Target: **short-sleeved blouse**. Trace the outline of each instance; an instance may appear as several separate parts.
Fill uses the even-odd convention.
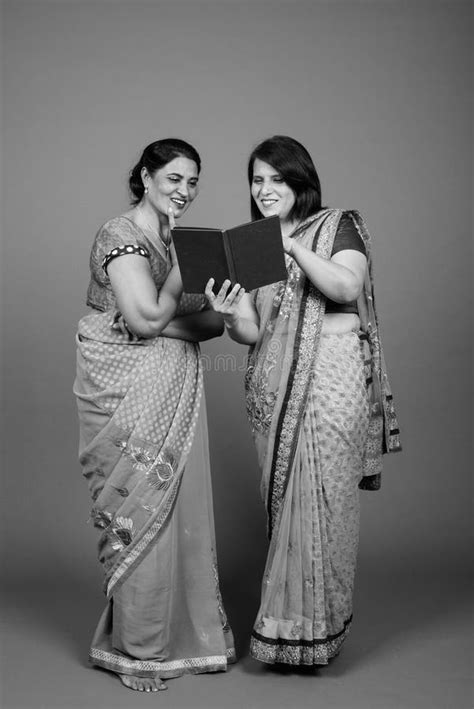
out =
[[[87,305],[95,309],[103,312],[116,309],[116,301],[107,272],[107,265],[113,257],[131,253],[138,254],[148,259],[153,280],[159,292],[170,270],[170,265],[165,256],[135,223],[125,216],[119,216],[108,221],[98,230],[93,243],[90,258],[90,280],[87,292]],[[204,295],[183,294],[177,314],[182,314],[201,310],[206,306],[207,301]]]
[[[348,249],[358,251],[366,255],[366,249],[363,241],[357,230],[354,222],[352,218],[348,213],[344,213],[341,217],[337,230],[332,251],[331,256],[341,251]],[[357,302],[355,301],[343,304],[335,302],[328,298],[326,301],[325,313],[358,313]]]

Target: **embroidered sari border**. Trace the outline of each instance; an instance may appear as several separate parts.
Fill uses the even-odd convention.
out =
[[[89,655],[91,663],[112,671],[124,674],[133,674],[140,671],[140,676],[154,676],[158,675],[162,678],[166,678],[167,674],[174,676],[176,672],[191,673],[215,671],[222,671],[226,669],[228,662],[236,657],[233,649],[227,650],[225,654],[200,657],[178,659],[170,661],[136,660],[129,659],[121,655],[96,648],[91,648]]]
[[[119,565],[110,579],[107,585],[107,597],[110,598],[120,585],[139,563],[145,555],[149,545],[158,534],[173,508],[179,489],[182,477],[182,473],[176,481],[168,496],[165,504],[156,520],[131,551]]]
[[[329,635],[324,638],[315,638],[311,640],[282,638],[281,637],[275,638],[270,638],[261,634],[254,629],[251,634],[253,638],[271,645],[279,645],[279,644],[291,646],[298,646],[311,647],[333,641],[345,633],[352,622],[353,616],[351,615],[343,624],[343,628],[337,633]]]
[[[327,665],[330,660],[337,656],[350,630],[352,617],[346,622],[342,631],[335,635],[330,636],[325,640],[320,639],[312,641],[277,639],[269,639],[254,631],[251,638],[250,653],[255,659],[269,664],[280,663],[297,666],[306,665]]]
[[[181,483],[189,451],[193,440],[197,415],[201,402],[203,386],[202,367],[200,359],[198,358],[196,372],[192,375],[197,377],[196,388],[191,425],[189,426],[181,455],[181,461],[180,470],[163,503],[157,511],[155,520],[151,522],[140,538],[137,539],[132,548],[126,551],[123,558],[111,572],[105,583],[107,598],[111,597],[113,593],[138,565],[146,554],[149,546],[157,536],[171,513],[174,507]],[[172,436],[173,430],[177,423],[176,411],[170,426],[169,436]],[[166,440],[162,447],[166,446]]]
[[[272,468],[272,472],[270,478],[267,507],[268,521],[268,525],[270,536],[273,528],[274,514],[274,499],[276,474],[275,473],[278,460],[279,446],[275,446],[273,451]],[[292,363],[290,371],[287,385],[275,434],[275,439],[281,439],[282,432],[285,420],[285,416],[289,403],[292,391],[296,370]],[[296,353],[299,351],[302,333],[306,302],[309,294],[309,282],[306,281],[302,297],[302,307],[300,310],[296,335],[295,338],[293,354],[293,362]],[[293,440],[290,455],[292,457],[295,441]],[[280,496],[282,497],[286,488],[286,483],[283,490],[279,491]]]
[[[292,361],[289,377],[285,385],[286,392],[279,414],[276,428],[278,443],[273,452],[269,482],[269,492],[267,504],[269,536],[271,536],[287,486],[301,421],[304,411],[304,405],[312,375],[312,364],[316,357],[326,300],[318,290],[306,279],[300,303],[297,330],[293,346]],[[335,210],[327,215],[320,229],[319,236],[313,239],[312,249],[325,258],[330,254],[335,236],[335,233],[342,211]]]

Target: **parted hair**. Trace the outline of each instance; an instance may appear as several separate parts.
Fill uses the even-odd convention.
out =
[[[304,146],[296,140],[288,136],[280,135],[275,135],[258,144],[251,153],[248,163],[248,177],[249,185],[252,185],[255,159],[259,159],[272,166],[295,193],[295,202],[288,216],[289,220],[300,220],[305,219],[321,209],[321,187],[320,180],[311,156]],[[250,197],[251,220],[257,220],[263,218],[252,196]]]
[[[157,170],[163,167],[177,157],[185,157],[195,162],[199,173],[201,169],[201,159],[196,149],[191,145],[185,141],[177,138],[168,138],[152,142],[146,146],[142,153],[140,159],[130,172],[129,177],[129,187],[132,197],[131,201],[132,205],[138,204],[141,200],[144,194],[144,187],[141,175],[141,172],[144,166],[152,178]]]

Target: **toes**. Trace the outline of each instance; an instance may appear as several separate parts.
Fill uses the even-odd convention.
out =
[[[168,688],[165,682],[160,678],[142,678],[130,675],[119,675],[120,679],[125,686],[135,691],[148,692],[155,692],[167,690]]]
[[[130,675],[119,675],[120,679],[125,686],[133,690],[138,691],[143,691],[143,687],[140,678]]]
[[[120,678],[122,682],[125,686],[129,688],[133,688],[132,684],[132,680],[133,678],[127,675],[119,675]]]

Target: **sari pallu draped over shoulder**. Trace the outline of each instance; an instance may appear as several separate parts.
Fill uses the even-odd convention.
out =
[[[312,363],[316,360],[325,307],[325,298],[309,281],[293,259],[288,259],[288,281],[261,288],[256,294],[260,317],[260,330],[258,342],[250,351],[245,383],[247,413],[252,427],[263,472],[262,481],[262,493],[267,505],[270,535],[278,513],[293,455],[312,376]],[[370,401],[370,422],[361,489],[376,489],[380,487],[383,453],[401,451],[398,424],[386,369],[375,306],[370,236],[359,213],[351,210],[350,214],[366,246],[368,265],[363,291],[357,302],[361,323],[361,338],[365,344],[367,382]],[[306,222],[295,237],[301,243],[325,258],[329,259],[342,210],[327,210],[319,213],[317,217]]]
[[[104,587],[109,603],[96,632],[90,654],[92,663],[120,673],[147,676],[175,677],[185,672],[223,671],[234,655],[232,634],[226,619],[218,584],[204,406],[202,365],[197,344],[183,340],[161,337],[135,342],[111,328],[113,312],[86,315],[80,322],[77,336],[78,364],[75,387],[81,426],[80,461],[93,501],[91,520],[100,533],[98,549],[105,576]],[[196,429],[203,442],[196,460],[194,437]]]
[[[289,662],[293,664],[322,664],[337,653],[350,624],[350,617],[343,618],[321,638],[312,630],[300,631],[304,622],[302,609],[286,607],[287,617],[293,617],[291,631],[281,647],[277,629],[274,633],[269,626],[283,627],[287,621],[277,620],[275,608],[275,579],[280,575],[278,582],[283,589],[288,580],[276,564],[287,566],[288,552],[277,547],[280,524],[291,525],[287,494],[293,495],[295,483],[295,465],[300,465],[303,421],[314,404],[315,367],[322,338],[321,334],[326,299],[310,282],[294,260],[287,257],[288,280],[256,291],[255,302],[260,318],[259,336],[256,345],[250,350],[246,378],[246,408],[253,432],[262,473],[261,490],[267,511],[270,548],[262,591],[262,606],[252,640],[254,657],[270,662]],[[399,432],[383,354],[374,299],[371,240],[359,212],[351,211],[350,215],[365,245],[368,259],[367,277],[357,304],[362,327],[359,335],[368,401],[368,425],[362,441],[363,453],[360,463],[359,488],[379,489],[383,453],[400,450]],[[342,210],[325,209],[301,225],[293,237],[325,259],[330,257]],[[284,537],[291,551],[291,539],[285,531]],[[307,574],[305,584],[317,583]],[[284,599],[276,605],[285,606]]]

